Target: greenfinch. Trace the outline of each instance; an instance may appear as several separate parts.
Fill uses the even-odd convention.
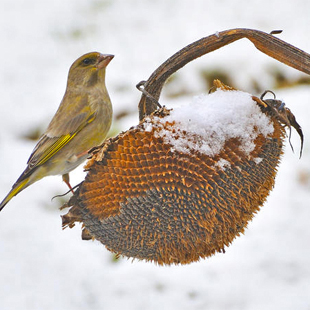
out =
[[[76,168],[87,158],[89,149],[103,142],[110,128],[112,119],[112,107],[105,83],[105,79],[106,67],[115,55],[103,54],[96,52],[91,52],[80,57],[71,66],[69,71],[66,90],[64,96],[58,109],[47,128],[46,132],[42,135],[29,158],[27,163],[27,167],[18,179],[8,194],[0,204],[0,211],[17,194],[30,185],[46,176],[53,175],[62,175],[63,179],[72,191],[69,181],[69,172]]]

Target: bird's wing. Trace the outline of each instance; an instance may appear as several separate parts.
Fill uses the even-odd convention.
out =
[[[46,133],[41,137],[29,158],[27,163],[28,165],[28,171],[33,169],[43,164],[47,161],[59,151],[78,134],[81,130],[95,119],[95,113],[87,103],[87,95],[76,97],[74,103],[66,105],[64,101],[59,108],[48,127]]]

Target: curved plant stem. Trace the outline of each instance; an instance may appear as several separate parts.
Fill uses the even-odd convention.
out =
[[[173,55],[155,70],[144,84],[144,88],[147,93],[151,94],[152,99],[143,93],[139,103],[139,118],[140,120],[153,112],[158,108],[155,101],[159,99],[161,91],[165,82],[171,75],[191,61],[206,54],[229,44],[242,38],[246,38],[252,42],[258,50],[279,61],[285,64],[305,73],[310,74],[310,55],[278,38],[272,35],[281,31],[275,31],[270,34],[256,30],[240,28],[224,31],[205,37],[185,47]]]

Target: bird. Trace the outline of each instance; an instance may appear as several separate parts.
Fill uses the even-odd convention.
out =
[[[62,175],[62,179],[69,187],[72,192],[73,190],[69,181],[69,173],[83,162],[88,156],[89,150],[103,142],[110,128],[112,121],[112,104],[105,83],[106,68],[115,55],[107,54],[102,54],[98,52],[90,52],[79,57],[71,66],[69,70],[66,89],[62,100],[55,114],[34,148],[27,162],[27,167],[16,181],[7,195],[0,204],[0,211],[4,208],[7,203],[15,196],[30,185],[43,178],[50,175]]]

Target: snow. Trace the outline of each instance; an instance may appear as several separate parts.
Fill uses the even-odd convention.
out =
[[[262,158],[256,157],[258,158],[254,158],[254,162],[257,164],[261,163],[263,160],[263,158]]]
[[[231,166],[230,162],[222,158],[220,159],[216,162],[215,166],[219,167],[221,170],[225,171],[226,167],[228,168],[232,167]]]
[[[255,147],[254,141],[260,133],[265,137],[272,134],[274,130],[273,125],[269,118],[263,114],[257,104],[249,93],[238,91],[218,90],[210,94],[203,94],[194,98],[191,104],[186,105],[173,109],[168,116],[161,118],[157,117],[152,121],[157,128],[154,136],[163,138],[165,143],[172,145],[171,150],[189,154],[194,151],[205,154],[212,157],[220,153],[228,139],[237,138],[240,142],[240,149],[248,156]],[[149,130],[150,123],[148,121],[145,125],[146,129]],[[187,134],[182,134],[184,130]]]
[[[273,77],[278,68],[293,78],[302,74],[260,53],[245,39],[194,61],[179,72],[173,84],[179,90],[187,90],[192,95],[171,99],[163,95],[160,99],[161,104],[171,107],[175,104],[188,103],[192,96],[208,91],[199,76],[200,69],[223,68],[230,73],[239,89],[260,96],[251,87],[253,79],[259,80],[261,88],[274,90],[277,97],[283,99],[303,128],[305,139],[303,158],[298,159],[299,137],[293,132],[292,140],[296,154],[287,146],[279,170],[275,187],[267,202],[248,227],[244,235],[237,238],[226,252],[187,266],[158,267],[153,264],[123,259],[114,262],[110,253],[98,242],[81,241],[79,227],[62,231],[59,207],[68,197],[51,201],[52,197],[68,190],[59,177],[49,177],[31,186],[11,201],[0,214],[0,310],[150,309],[267,310],[310,310],[310,226],[310,146],[309,141],[310,89],[308,85],[282,89],[274,89]],[[268,32],[274,29],[284,29],[283,33],[277,36],[306,51],[310,52],[309,27],[310,0],[295,0],[293,10],[291,1],[247,1],[163,0],[156,1],[146,0],[111,1],[97,0],[40,1],[2,0],[0,14],[1,63],[0,72],[0,197],[4,197],[24,168],[35,142],[22,139],[22,135],[38,127],[44,129],[57,109],[65,89],[68,70],[73,61],[84,53],[95,50],[116,55],[107,68],[107,85],[113,104],[115,113],[125,110],[136,111],[140,95],[135,86],[139,81],[147,79],[154,69],[175,52],[195,40],[225,29],[241,27],[254,28]],[[138,112],[120,123],[115,122],[120,131],[138,123]],[[80,167],[71,175],[72,183],[77,184],[83,179],[84,173]]]

